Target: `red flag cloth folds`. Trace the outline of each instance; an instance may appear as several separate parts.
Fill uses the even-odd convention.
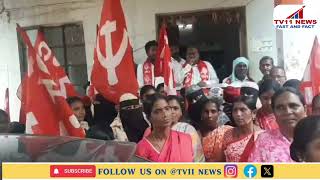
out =
[[[162,76],[164,79],[164,89],[166,94],[169,95],[177,95],[176,86],[172,65],[171,51],[169,46],[167,33],[166,30],[166,26],[164,25],[163,24],[160,30],[159,41],[158,45],[157,56],[155,64],[155,76]]]
[[[49,71],[55,83],[59,84],[61,91],[62,94],[65,98],[73,96],[79,96],[75,89],[74,85],[71,82],[66,74],[64,70],[60,65],[54,54],[54,53],[49,47],[45,40],[45,38],[43,32],[39,31],[38,30],[37,38],[35,44],[35,50],[39,56],[43,59],[45,64]]]
[[[43,32],[39,31],[38,31],[36,40],[34,48],[36,53],[40,56],[52,76],[53,80],[59,85],[62,94],[65,98],[73,96],[79,96],[79,95],[76,91],[74,86],[69,79],[64,70],[60,65],[54,54],[54,53],[49,47],[45,40],[45,38]],[[20,113],[20,117],[19,122],[23,124],[25,124],[25,114],[23,108],[21,108]],[[20,100],[21,96],[21,91],[22,90],[18,90],[17,94]],[[22,83],[19,87],[19,89],[21,89]],[[21,81],[24,82],[25,80]]]
[[[137,95],[138,91],[138,84],[135,73],[132,48],[129,39],[125,19],[120,0],[104,0],[99,28],[98,30],[96,48],[94,54],[94,63],[91,76],[91,81],[95,89],[108,100],[118,104],[120,96],[125,93],[131,93]]]
[[[26,45],[28,52],[28,70],[26,75],[22,84],[22,101],[23,109],[26,114],[26,133],[30,134],[47,135],[65,135],[83,137],[85,136],[85,132],[80,126],[80,124],[62,95],[59,85],[54,80],[43,60],[36,52],[32,45],[28,36],[24,30],[18,26],[17,29]]]
[[[313,97],[320,93],[320,45],[317,37],[315,37],[313,45],[309,59],[307,66],[305,70],[301,85],[301,90],[304,95],[306,102],[306,103],[309,107],[308,108],[309,114],[312,102]]]

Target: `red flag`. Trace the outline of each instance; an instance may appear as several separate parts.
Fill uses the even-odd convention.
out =
[[[39,56],[43,59],[45,64],[49,71],[55,83],[59,84],[62,95],[66,98],[67,97],[74,96],[78,96],[78,94],[75,89],[73,85],[70,81],[64,70],[60,65],[55,56],[54,53],[49,47],[45,40],[44,34],[40,31],[38,31],[37,38],[35,44],[35,50]]]
[[[170,48],[168,42],[168,38],[165,25],[163,25],[160,30],[159,41],[157,53],[157,58],[155,64],[155,76],[162,76],[164,79],[164,89],[167,95],[177,95],[176,87],[173,70],[172,67],[172,61]]]
[[[305,70],[301,85],[301,89],[305,97],[306,102],[309,107],[311,106],[313,97],[318,94],[320,93],[320,46],[317,37],[315,37],[315,38],[312,49],[307,66]]]
[[[120,96],[124,93],[138,94],[138,84],[135,73],[132,48],[129,39],[125,20],[120,0],[105,0],[103,6],[97,39],[96,49],[94,55],[94,63],[91,76],[91,81],[97,91],[104,96],[108,100],[118,104]]]
[[[78,96],[78,94],[75,89],[72,83],[71,83],[64,70],[60,65],[55,56],[53,52],[49,47],[46,42],[43,33],[40,31],[38,31],[37,38],[35,43],[35,47],[34,47],[36,52],[41,58],[44,62],[53,78],[55,82],[56,83],[60,86],[62,94],[65,97]],[[25,118],[25,114],[22,106],[21,105],[19,122],[25,124],[26,119]],[[21,98],[21,88],[22,84],[20,84],[18,90],[17,95],[20,100]]]
[[[38,56],[31,44],[30,40],[25,31],[18,26],[17,30],[20,34],[28,50],[28,70],[26,75],[22,84],[22,101],[23,109],[26,114],[26,133],[42,135],[66,135],[84,137],[84,130],[80,128],[80,124],[62,95],[59,85],[54,82],[53,78],[43,60],[40,56]]]
[[[5,95],[5,101],[4,110],[8,115],[10,117],[9,102],[9,88],[6,88]]]

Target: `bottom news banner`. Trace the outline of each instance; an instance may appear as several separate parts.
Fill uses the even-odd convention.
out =
[[[258,179],[263,178],[286,179],[320,179],[320,164],[311,164],[307,163],[293,164],[240,164],[204,163],[200,164],[178,163],[171,164],[161,163],[154,164],[146,163],[107,163],[103,164],[99,163],[94,164],[90,163],[65,163],[61,164],[37,163],[2,163],[2,179],[75,179],[218,179],[233,178],[246,179],[251,178]]]

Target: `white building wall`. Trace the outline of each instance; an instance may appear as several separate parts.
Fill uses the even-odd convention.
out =
[[[86,46],[86,55],[88,70],[89,76],[90,74],[93,62],[93,51],[96,33],[96,25],[99,21],[103,0],[4,0],[0,0],[0,4],[3,1],[7,12],[9,12],[9,16],[0,15],[0,67],[8,66],[8,83],[10,90],[10,100],[11,116],[12,120],[18,120],[19,115],[20,103],[16,96],[16,90],[21,81],[17,39],[17,34],[15,28],[17,23],[24,27],[39,25],[55,25],[76,22],[83,22],[84,35]],[[257,69],[259,58],[264,55],[270,55],[276,58],[275,35],[272,25],[272,19],[273,1],[255,0],[227,0],[223,1],[219,0],[128,0],[122,0],[123,7],[126,15],[128,30],[134,50],[135,62],[142,63],[146,58],[144,48],[144,44],[148,41],[156,38],[156,23],[155,14],[164,13],[181,12],[220,8],[246,6],[247,37],[248,47],[248,55],[251,62],[251,76],[257,80],[260,76]],[[272,51],[267,53],[257,53],[251,51],[253,44],[252,39],[266,38],[271,39],[273,44]],[[3,102],[0,95],[0,104]]]
[[[284,63],[284,67],[287,73],[287,79],[302,79],[305,69],[309,59],[313,44],[315,36],[317,36],[319,42],[320,38],[320,11],[319,13],[320,1],[318,0],[304,0],[304,5],[314,8],[316,18],[319,24],[313,29],[301,30],[303,29],[291,30],[284,30],[282,33],[282,37],[278,41],[282,41],[283,46],[280,48],[282,48]]]
[[[261,79],[262,75],[259,69],[259,60],[264,56],[271,56],[277,64],[276,30],[273,26],[273,11],[274,5],[273,1],[269,0],[255,0],[251,2],[246,6],[247,28],[248,50],[248,56],[250,60],[250,75],[257,81]],[[272,47],[270,49],[266,48],[259,50],[261,46],[260,42],[263,42],[268,41]],[[266,43],[261,45],[268,45]]]
[[[4,100],[5,90],[8,86],[9,90],[10,108],[11,120],[18,120],[20,106],[20,102],[16,96],[16,91],[21,81],[20,74],[19,56],[18,52],[17,39],[15,31],[15,25],[3,23],[0,23],[0,66],[1,74],[0,79],[1,84],[0,93],[0,107],[2,108],[4,105]]]

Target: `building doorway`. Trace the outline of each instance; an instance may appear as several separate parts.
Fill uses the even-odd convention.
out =
[[[238,8],[219,9],[207,10],[192,12],[187,12],[164,14],[157,14],[156,18],[158,33],[161,26],[164,21],[167,25],[167,28],[169,43],[179,44],[181,49],[181,56],[185,57],[186,46],[192,45],[199,48],[201,59],[208,61],[212,64],[216,71],[221,82],[226,77],[232,73],[232,62],[236,57],[243,56],[247,56],[246,28],[245,15],[245,7],[236,7]]]

